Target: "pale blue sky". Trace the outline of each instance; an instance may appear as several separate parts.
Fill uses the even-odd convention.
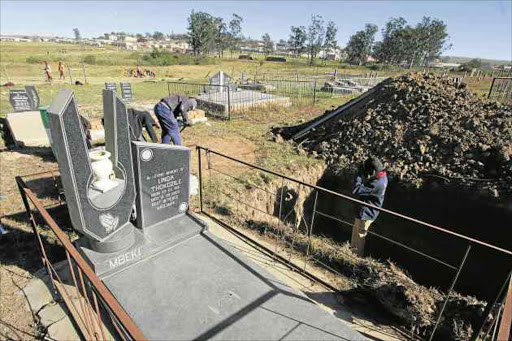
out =
[[[0,34],[30,34],[72,36],[72,29],[77,26],[85,37],[98,36],[105,32],[115,31],[138,32],[152,32],[156,30],[167,33],[173,32],[186,32],[187,18],[192,10],[202,11],[229,19],[232,13],[236,13],[244,17],[243,34],[255,38],[260,38],[263,33],[269,33],[273,39],[288,38],[290,26],[307,25],[312,14],[319,14],[326,20],[332,20],[338,25],[338,39],[343,47],[354,32],[363,28],[365,23],[373,23],[379,25],[379,30],[390,17],[403,16],[410,23],[416,24],[423,16],[431,16],[444,20],[447,24],[453,47],[446,55],[512,60],[512,1],[507,1],[243,1],[44,1],[0,1]]]

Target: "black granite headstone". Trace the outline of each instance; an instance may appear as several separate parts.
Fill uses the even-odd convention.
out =
[[[34,86],[30,86],[30,85],[24,87],[27,93],[29,98],[29,102],[31,107],[31,110],[38,110],[40,102],[40,99],[37,91]]]
[[[129,222],[135,198],[135,188],[134,184],[132,160],[126,111],[124,104],[112,91],[108,91],[115,97],[115,108],[112,115],[105,115],[105,121],[110,122],[115,115],[117,150],[117,159],[112,161],[115,169],[119,170],[122,176],[114,179],[118,185],[104,193],[93,190],[93,173],[88,149],[85,140],[85,134],[80,119],[73,92],[68,89],[62,89],[48,110],[50,126],[54,149],[58,162],[67,203],[73,227],[78,231],[88,237],[90,246],[98,252],[112,252],[129,247],[134,242],[133,225]],[[116,115],[114,111],[124,111],[124,114]]]
[[[114,82],[105,82],[105,90],[114,90],[112,91],[117,92],[117,84]]]
[[[122,94],[122,99],[128,102],[134,101],[133,100],[133,95],[131,85],[131,83],[127,83],[121,82],[120,84],[121,96]]]
[[[137,227],[144,229],[170,219],[176,216],[185,214],[188,209],[189,201],[190,166],[190,149],[187,147],[132,141],[137,193]]]
[[[26,90],[20,90],[10,90],[9,93],[9,101],[11,104],[15,112],[29,111],[32,110],[30,103],[30,99],[28,94],[27,94]]]

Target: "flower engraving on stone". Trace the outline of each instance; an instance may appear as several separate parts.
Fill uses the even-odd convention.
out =
[[[105,227],[107,233],[109,233],[113,232],[117,228],[119,221],[119,217],[115,217],[111,214],[109,213],[105,213],[107,214],[101,214],[99,217],[100,222],[103,227]]]

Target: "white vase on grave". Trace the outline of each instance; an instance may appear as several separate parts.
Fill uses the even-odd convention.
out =
[[[116,183],[117,182],[110,180],[114,178],[113,165],[109,158],[112,154],[110,152],[102,150],[96,150],[89,153],[91,161],[91,166],[93,171],[94,179],[92,186],[96,189],[102,192],[105,192],[111,189],[117,185]]]

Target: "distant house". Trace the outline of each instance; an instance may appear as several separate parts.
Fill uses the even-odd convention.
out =
[[[0,36],[0,41],[19,42],[28,42],[32,41],[30,39],[17,37],[11,36]]]

